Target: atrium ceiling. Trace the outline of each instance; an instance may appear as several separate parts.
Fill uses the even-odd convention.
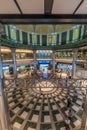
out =
[[[50,34],[54,33],[58,32],[56,33],[61,32],[69,30],[67,29],[72,29],[74,26],[74,28],[78,26],[79,25],[73,25],[69,24],[71,25],[67,24],[57,25],[49,24],[51,25],[47,24],[42,24],[44,25],[40,24],[36,24],[38,25],[16,25],[16,28],[23,30],[21,31],[29,32],[34,33],[32,32],[39,34]]]
[[[50,14],[48,13],[55,14],[74,14],[72,13],[79,14],[85,14],[87,13],[87,9],[86,4],[87,6],[87,0],[82,0],[84,1],[80,0],[23,0],[25,1],[21,0],[0,0],[0,14],[48,14],[46,13]],[[77,11],[75,12],[76,9],[79,4],[81,4]]]
[[[50,23],[48,24],[57,23],[81,23],[86,22],[87,24],[87,17],[86,12],[87,14],[87,9],[86,4],[87,6],[87,0],[23,0],[0,0],[0,22],[5,24],[8,23],[18,23],[16,24],[24,23],[28,24],[29,23],[37,24],[38,23]]]

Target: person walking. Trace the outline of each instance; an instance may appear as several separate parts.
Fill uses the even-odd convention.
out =
[[[67,117],[65,121],[66,130],[70,130],[70,126],[69,128],[70,123],[70,119]]]
[[[71,106],[71,99],[69,97],[67,100],[67,108],[70,108]]]

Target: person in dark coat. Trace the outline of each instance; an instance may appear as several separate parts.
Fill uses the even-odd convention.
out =
[[[70,108],[71,106],[71,99],[69,97],[67,100],[67,108]]]

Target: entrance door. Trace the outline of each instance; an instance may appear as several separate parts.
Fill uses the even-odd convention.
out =
[[[47,73],[47,72],[49,65],[50,64],[40,64],[40,70],[46,73]]]

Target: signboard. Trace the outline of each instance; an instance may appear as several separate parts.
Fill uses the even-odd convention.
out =
[[[38,63],[41,64],[50,64],[50,61],[48,60],[39,60]]]

